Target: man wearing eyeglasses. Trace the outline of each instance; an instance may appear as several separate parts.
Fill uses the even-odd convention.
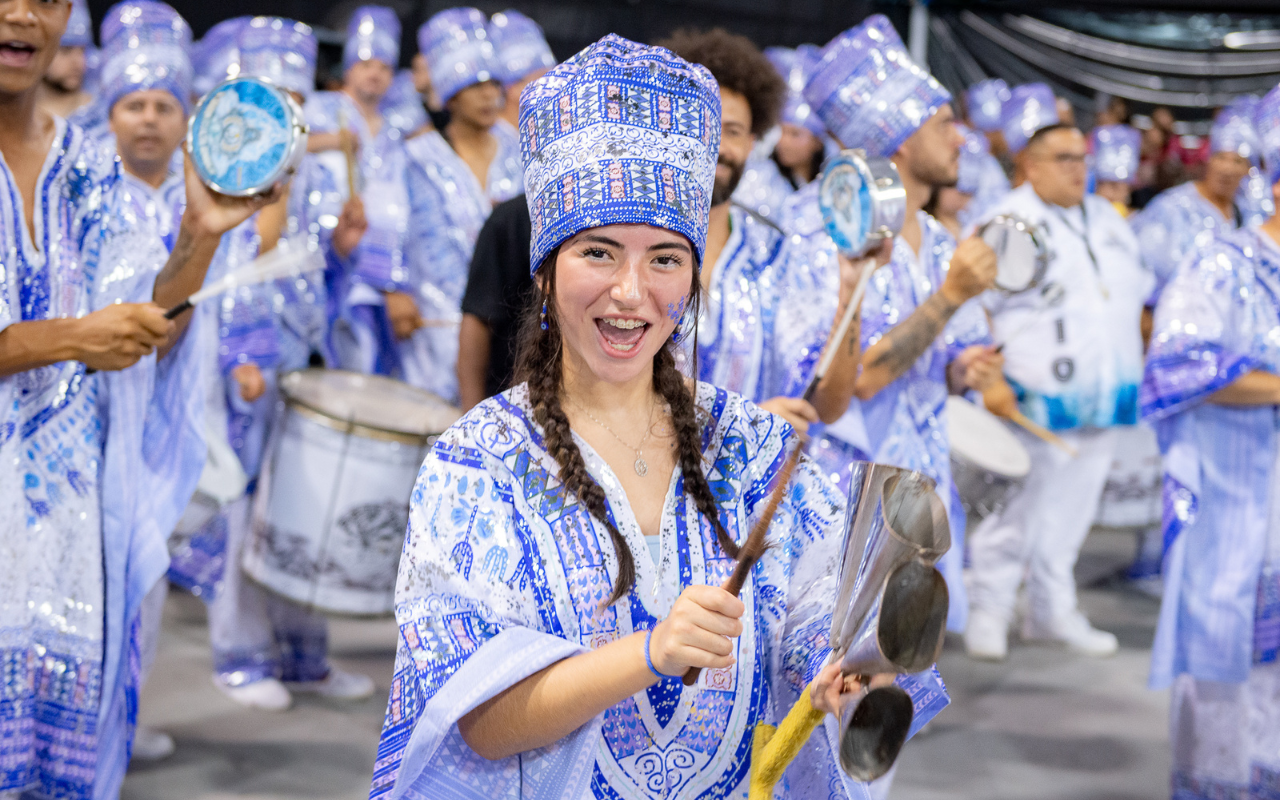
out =
[[[991,317],[994,340],[1004,343],[1005,373],[1024,415],[1055,433],[1076,451],[1074,455],[1020,432],[1033,464],[1023,484],[1012,491],[1003,510],[985,519],[971,537],[972,580],[966,646],[973,658],[1004,659],[1017,591],[1026,574],[1029,605],[1022,638],[1059,642],[1082,654],[1107,657],[1118,649],[1115,635],[1094,629],[1078,608],[1073,568],[1096,511],[1115,449],[1115,427],[1137,423],[1137,389],[1142,377],[1141,311],[1154,279],[1141,263],[1136,237],[1109,202],[1086,193],[1086,139],[1075,126],[1060,123],[1041,128],[1030,137],[1025,152],[1026,182],[999,201],[984,217],[1011,213],[1041,227],[1052,256],[1045,277],[1038,287],[1012,295],[989,291],[982,299]],[[1052,283],[1062,288],[1062,301],[1048,304],[1043,298],[1057,292]]]

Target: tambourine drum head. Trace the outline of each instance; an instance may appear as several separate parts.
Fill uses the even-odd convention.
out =
[[[851,161],[838,159],[824,173],[819,189],[819,201],[826,229],[840,251],[848,255],[856,256],[864,252],[871,232],[872,213],[870,192],[858,168]]]
[[[204,183],[219,192],[234,195],[252,194],[270,188],[285,170],[293,153],[297,128],[294,113],[282,90],[257,80],[245,78],[230,81],[219,86],[203,98],[196,110],[190,125],[191,151],[194,165]]]
[[[1041,248],[1030,233],[1011,224],[993,223],[983,232],[982,239],[995,250],[998,261],[997,274],[995,282],[998,288],[1011,292],[1019,292],[1033,287],[1039,276],[1040,263],[1043,257]]]

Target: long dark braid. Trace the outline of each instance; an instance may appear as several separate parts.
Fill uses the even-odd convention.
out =
[[[588,471],[563,410],[560,396],[563,386],[563,345],[554,299],[555,264],[559,249],[549,255],[538,272],[542,280],[535,283],[534,295],[523,319],[515,380],[527,383],[535,420],[543,429],[546,448],[560,466],[560,481],[608,531],[618,557],[618,571],[608,606],[625,596],[635,582],[635,560],[629,546],[609,516],[606,494]],[[726,554],[736,558],[739,549],[725,529],[702,468],[701,439],[694,400],[677,368],[668,342],[654,357],[654,388],[670,407],[684,485],[698,509],[716,529],[717,541]],[[690,298],[690,318],[696,319],[700,282],[695,269]],[[545,328],[542,308],[546,307]]]

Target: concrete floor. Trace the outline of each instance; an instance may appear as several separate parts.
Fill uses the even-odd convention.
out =
[[[1123,648],[1117,657],[1099,661],[1076,658],[1054,648],[1014,646],[1009,660],[1001,665],[969,662],[957,641],[949,641],[939,667],[953,695],[953,704],[904,749],[891,798],[897,800],[1157,800],[1168,797],[1167,696],[1144,688],[1158,603],[1111,578],[1133,554],[1132,535],[1097,530],[1090,538],[1078,569],[1084,606],[1096,624],[1118,634]],[[380,691],[371,700],[347,704],[301,696],[285,714],[245,710],[226,699],[209,682],[210,663],[203,605],[193,597],[173,593],[166,608],[165,629],[154,673],[142,696],[141,720],[173,735],[178,752],[162,763],[134,765],[124,785],[123,800],[223,800],[227,798],[363,800],[366,796],[394,658],[394,622],[335,620],[331,629],[333,658],[343,668],[373,676]]]

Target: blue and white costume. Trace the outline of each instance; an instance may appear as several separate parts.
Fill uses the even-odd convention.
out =
[[[779,720],[826,658],[843,500],[809,463],[802,464],[771,528],[782,546],[769,549],[744,590],[746,631],[734,641],[739,657],[733,668],[706,671],[693,688],[671,678],[622,701],[553,745],[492,762],[475,754],[457,731],[459,717],[552,663],[651,627],[666,614],[685,586],[720,582],[732,567],[676,474],[669,487],[655,560],[610,467],[582,439],[576,439],[588,469],[603,487],[616,524],[636,557],[637,581],[627,596],[601,611],[618,559],[603,525],[565,490],[522,385],[481,403],[444,434],[428,456],[415,488],[396,598],[401,639],[371,798],[431,798],[480,792],[491,798],[539,797],[558,798],[744,797],[754,725]],[[699,255],[704,245],[720,126],[716,83],[705,69],[610,35],[531,84],[523,97],[521,114],[535,266],[567,237],[592,226],[641,221],[686,235]],[[788,426],[736,395],[699,383],[696,390],[710,481],[730,537],[742,539],[759,513],[766,489],[795,435]],[[850,782],[837,767],[830,724],[812,737],[777,788],[778,797],[867,798],[867,786]],[[916,702],[918,719],[930,719],[948,700],[933,671],[904,679]],[[583,138],[603,145],[591,161],[556,157],[581,150]],[[643,104],[622,104],[623,93],[647,98]],[[669,157],[677,144],[688,158],[676,164]]]
[[[974,128],[984,133],[988,133],[1001,130],[1004,103],[1011,99],[1011,93],[1006,82],[998,77],[977,82],[968,89],[965,96],[966,102],[967,118]]]
[[[962,578],[964,515],[953,495],[945,414],[947,364],[965,347],[990,341],[979,305],[970,303],[957,312],[943,332],[909,370],[867,402],[852,401],[847,413],[815,439],[811,451],[828,476],[846,490],[853,462],[866,459],[924,472],[935,480],[941,500],[948,507],[954,545],[940,564],[952,595],[950,627],[962,630],[966,611]],[[870,156],[889,157],[952,97],[929,73],[913,63],[888,20],[878,14],[830,42],[805,91],[806,98],[842,145],[865,148]],[[862,344],[864,351],[906,318],[928,297],[940,289],[956,243],[952,236],[935,220],[923,213],[919,214],[922,236],[919,255],[903,240],[895,239],[891,261],[871,277],[862,307]],[[828,319],[833,319],[838,273],[835,246],[822,225],[816,181],[789,200],[783,218],[787,229],[807,239],[809,252],[822,254],[816,261],[832,271],[824,280],[832,289]],[[897,112],[887,116],[881,109],[888,107]]]
[[[84,364],[67,361],[0,379],[0,518],[7,550],[0,564],[0,705],[0,794],[30,790],[39,796],[113,798],[119,793],[135,722],[138,680],[136,628],[141,599],[163,574],[169,560],[163,543],[194,489],[204,461],[197,320],[161,362],[149,356],[127,370],[87,374]],[[84,315],[118,301],[149,302],[156,274],[167,258],[163,243],[148,227],[130,225],[123,207],[120,167],[102,159],[81,130],[57,120],[54,139],[35,189],[34,234],[25,227],[21,196],[7,168],[0,170],[0,235],[7,266],[0,280],[0,327],[30,321]]]
[[[1275,405],[1218,405],[1210,396],[1252,371],[1280,374],[1280,248],[1267,232],[1244,229],[1224,235],[1194,252],[1177,271],[1159,300],[1141,395],[1142,415],[1156,426],[1164,456],[1165,591],[1153,654],[1151,681],[1155,688],[1173,686],[1171,711],[1174,796],[1266,798],[1280,782],[1280,540],[1277,410]],[[1257,120],[1270,181],[1280,176],[1280,91],[1273,90],[1263,101]]]
[[[1010,192],[988,214],[1013,213],[1039,227],[1053,256],[1041,288],[1007,296],[991,289],[982,299],[991,316],[993,338],[1004,343],[1005,376],[1016,393],[1020,409],[1029,419],[1054,431],[1078,450],[1074,458],[1019,430],[1015,431],[1030,453],[1032,469],[1022,486],[1012,492],[1003,510],[986,518],[970,538],[971,579],[970,592],[975,618],[979,610],[1006,625],[1012,620],[1017,590],[1029,565],[1030,619],[1043,626],[1079,625],[1073,567],[1093,518],[1111,463],[1117,427],[1137,422],[1137,391],[1142,372],[1141,308],[1153,281],[1139,260],[1137,240],[1111,203],[1095,195],[1084,195],[1083,204],[1067,209],[1043,201],[1029,182]],[[1050,283],[1061,286],[1065,297],[1057,308],[1045,308],[1042,289]]]
[[[964,137],[964,143],[961,148],[956,189],[962,193],[970,196],[970,200],[958,214],[957,219],[962,228],[966,228],[983,215],[987,209],[1005,195],[1010,189],[1010,183],[999,162],[990,152],[990,147],[986,136],[962,126],[958,126]]]
[[[537,71],[549,69],[558,63],[546,40],[542,28],[533,20],[516,10],[509,10],[493,14],[488,27],[488,37],[493,45],[499,68],[499,81],[508,86],[524,80]]]
[[[498,144],[484,186],[439,131],[429,131],[406,145],[406,175],[409,216],[403,268],[375,275],[363,270],[360,278],[380,289],[406,292],[413,298],[423,319],[457,320],[475,242],[494,205],[520,193],[522,168],[518,136],[511,126],[500,120],[490,129]],[[493,48],[487,38],[485,17],[474,9],[449,9],[434,16],[419,31],[419,46],[429,61],[434,88],[444,104],[465,87],[497,78],[500,67]],[[456,370],[459,331],[453,325],[420,328],[408,339],[395,343],[402,379],[454,403],[458,397]]]
[[[1000,129],[1011,154],[1016,155],[1025,148],[1031,136],[1038,130],[1060,122],[1056,107],[1056,99],[1051,88],[1041,82],[1016,86],[1009,91],[1009,95],[1001,107]]]

